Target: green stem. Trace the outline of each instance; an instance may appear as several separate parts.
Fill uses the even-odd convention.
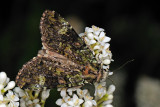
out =
[[[41,100],[41,107],[44,107],[45,103],[45,100]]]
[[[108,99],[108,94],[105,94],[102,98],[97,101],[97,105],[98,105],[105,101]],[[98,106],[98,107],[99,107],[100,106]]]

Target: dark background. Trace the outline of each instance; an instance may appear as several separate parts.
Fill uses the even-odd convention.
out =
[[[0,16],[0,70],[7,72],[8,77],[10,77],[13,81],[22,65],[33,57],[37,55],[38,50],[42,48],[40,36],[39,25],[40,18],[44,10],[48,9],[57,11],[64,17],[77,18],[81,21],[74,22],[75,27],[80,25],[85,26],[89,26],[95,25],[102,28],[106,29],[106,34],[112,39],[110,43],[114,61],[111,65],[111,71],[119,67],[127,61],[134,59],[134,62],[130,63],[124,67],[122,71],[115,71],[115,79],[116,77],[116,73],[120,72],[126,74],[123,90],[124,90],[124,94],[119,97],[123,102],[123,107],[136,107],[135,92],[137,81],[142,75],[146,75],[151,78],[160,79],[159,63],[160,61],[160,24],[159,7],[158,2],[150,1],[140,1],[136,0],[132,1],[126,0],[56,0],[49,1],[45,0],[15,0],[11,1],[5,1],[0,4],[1,11]],[[118,107],[121,103],[116,105],[116,99],[113,104]],[[84,28],[79,30],[83,31]],[[72,21],[72,19],[66,18],[68,19]]]

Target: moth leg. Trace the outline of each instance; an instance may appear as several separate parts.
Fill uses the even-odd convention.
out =
[[[98,73],[97,80],[95,81],[99,82],[102,76],[102,73],[101,71]]]

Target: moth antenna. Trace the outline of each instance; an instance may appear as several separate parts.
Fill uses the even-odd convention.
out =
[[[126,62],[118,68],[112,71],[113,72],[117,71],[124,67],[125,66],[129,63],[133,62],[135,60],[133,59],[131,60],[130,60]]]
[[[116,83],[109,77],[106,78],[109,79],[112,83],[112,84],[116,85]]]

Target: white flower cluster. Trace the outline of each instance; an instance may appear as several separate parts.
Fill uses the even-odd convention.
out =
[[[0,107],[20,107],[18,106],[23,107],[44,107],[44,105],[46,100],[49,96],[50,89],[45,89],[45,88],[41,91],[35,91],[27,89],[24,90],[18,87],[15,87],[15,83],[14,81],[10,81],[10,80],[7,76],[5,72],[0,72]]]
[[[115,86],[114,85],[110,85],[108,88],[108,91],[106,88],[106,82],[102,82],[98,83],[97,82],[93,85],[95,85],[95,92],[94,97],[95,95],[95,100],[97,101],[98,107],[114,107],[110,104],[113,102],[113,93],[115,90]]]
[[[18,95],[11,90],[12,89],[15,87],[15,82],[14,81],[10,81],[10,80],[7,76],[5,72],[0,72],[0,107],[18,107],[19,105],[19,99]]]
[[[56,102],[56,104],[62,107],[114,107],[111,105],[113,98],[113,92],[115,91],[115,87],[114,85],[110,85],[107,91],[106,86],[106,82],[101,82],[103,83],[97,83],[93,84],[95,85],[95,92],[94,97],[92,97],[87,89],[82,90],[79,88],[59,88],[58,91],[60,91],[60,94],[62,98],[58,99]]]
[[[98,63],[102,64],[102,68],[107,71],[108,71],[109,67],[109,65],[111,62],[112,60],[113,62],[112,58],[112,54],[110,50],[109,49],[110,44],[108,43],[111,39],[111,38],[106,36],[104,32],[104,29],[94,26],[92,26],[92,28],[87,27],[85,28],[85,32],[78,35],[85,41],[85,42],[87,46],[88,46],[95,56],[96,59]],[[112,75],[112,73],[109,74]]]
[[[83,90],[79,88],[71,88],[67,89],[67,88],[58,89],[58,91],[62,91],[60,93],[62,97],[56,101],[56,104],[62,107],[113,107],[111,104],[113,100],[113,92],[115,91],[115,87],[114,85],[110,85],[107,90],[106,85],[106,76],[114,74],[111,72],[109,72],[109,64],[113,61],[112,58],[112,54],[110,50],[109,49],[110,44],[108,42],[112,39],[108,37],[107,37],[104,32],[104,29],[96,27],[97,26],[92,26],[92,28],[86,27],[85,32],[78,35],[85,41],[85,42],[88,47],[92,52],[96,59],[99,64],[100,64],[104,71],[108,71],[103,73],[104,76],[100,82],[96,82],[94,83],[95,91],[94,96],[92,96],[90,95],[90,91],[86,89]]]
[[[32,91],[27,89],[25,90],[20,89],[22,88],[17,87],[13,90],[19,95],[20,99],[20,107],[40,107],[45,104],[42,103],[45,103],[46,100],[49,96],[50,89],[44,89],[42,92],[38,91],[33,91],[35,92]],[[34,93],[34,96],[33,94]]]

